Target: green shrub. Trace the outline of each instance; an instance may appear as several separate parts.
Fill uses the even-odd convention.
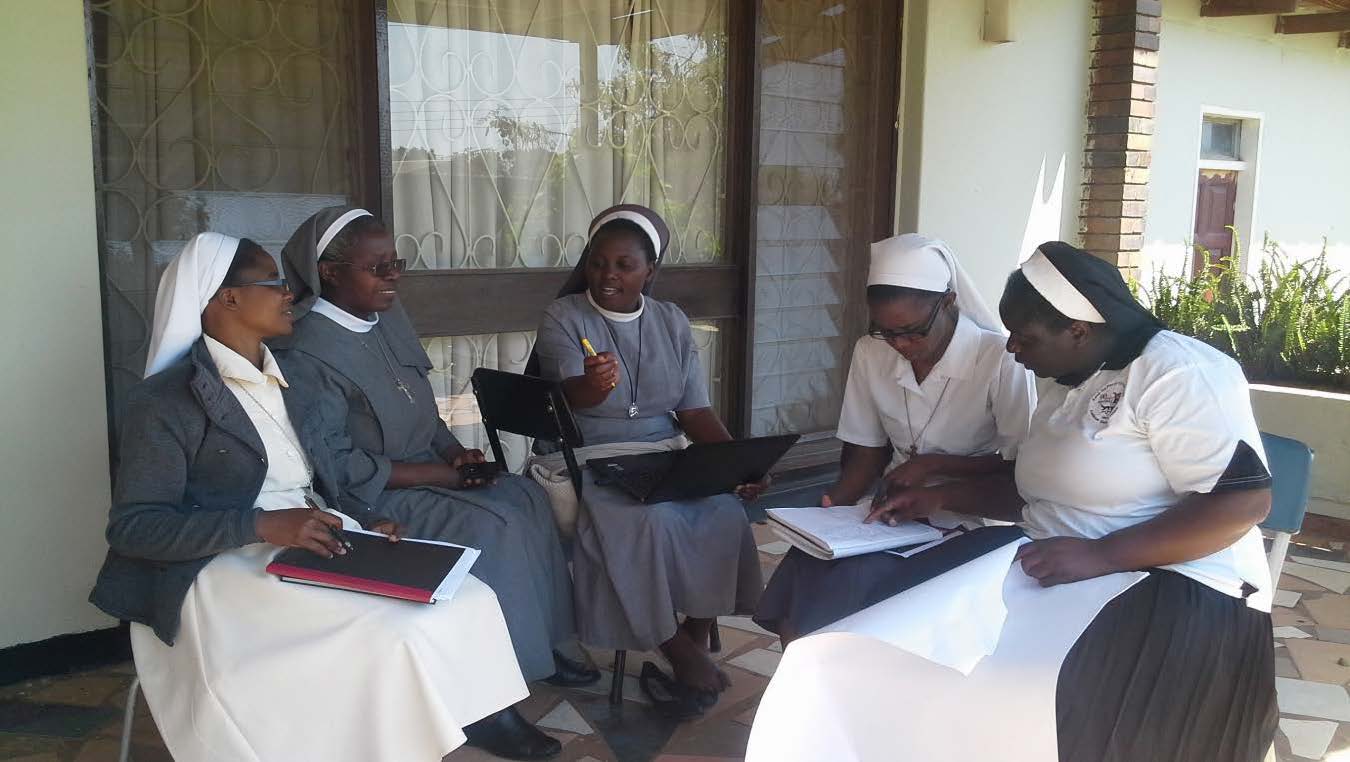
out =
[[[1264,256],[1255,275],[1245,275],[1234,264],[1240,261],[1239,243],[1235,237],[1234,255],[1215,261],[1202,249],[1207,265],[1202,273],[1184,272],[1180,275],[1155,274],[1150,285],[1136,289],[1172,330],[1198,338],[1236,358],[1251,381],[1350,390],[1350,300],[1346,288],[1346,275],[1331,268],[1326,261],[1326,241],[1318,258],[1294,262],[1268,236],[1263,245]]]

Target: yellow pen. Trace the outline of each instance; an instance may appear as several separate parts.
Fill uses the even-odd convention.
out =
[[[591,343],[590,343],[588,338],[582,337],[581,343],[585,352],[588,357],[593,357],[598,356],[598,354]],[[617,382],[611,384],[611,389],[616,388]]]

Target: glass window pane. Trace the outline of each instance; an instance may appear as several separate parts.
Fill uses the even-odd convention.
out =
[[[98,143],[101,151],[97,184],[103,218],[111,381],[115,402],[142,376],[157,284],[164,265],[195,233],[211,230],[258,241],[275,255],[302,219],[322,207],[354,197],[359,114],[355,102],[358,3],[353,0],[331,0],[321,5],[301,0],[214,0],[209,3],[148,3],[135,0],[95,0],[91,4],[94,39]]]
[[[755,327],[751,429],[756,436],[788,432],[824,432],[835,428],[847,373],[847,358],[857,336],[849,330],[846,303],[863,295],[848,293],[855,262],[863,262],[871,240],[865,216],[876,171],[892,171],[871,166],[868,157],[872,90],[868,78],[876,52],[876,32],[868,6],[831,0],[779,0],[762,2],[760,137],[758,185]]]
[[[393,160],[393,220],[400,252],[416,269],[562,267],[573,265],[583,248],[587,225],[598,211],[619,202],[643,203],[659,211],[673,229],[667,264],[709,263],[726,258],[719,236],[723,211],[726,55],[726,0],[388,0],[390,108]]]
[[[1202,158],[1218,160],[1240,160],[1240,122],[1235,121],[1210,119],[1206,118],[1203,123],[1202,138]]]
[[[518,373],[523,372],[535,340],[534,331],[496,334],[422,338],[422,342],[435,366],[429,376],[442,418],[465,447],[482,449],[492,459],[490,447],[472,388],[471,377],[475,369],[483,367]],[[722,331],[729,321],[692,321],[693,335],[707,380],[710,396],[716,408],[723,398]],[[502,443],[510,469],[519,473],[530,452],[531,441],[517,435],[503,434]]]

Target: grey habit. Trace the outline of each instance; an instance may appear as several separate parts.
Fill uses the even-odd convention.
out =
[[[440,462],[440,453],[457,442],[440,417],[427,375],[432,366],[401,306],[395,304],[368,333],[357,333],[320,314],[308,312],[295,323],[294,333],[274,347],[283,370],[304,365],[321,383],[304,391],[315,396],[328,429],[328,443],[340,465],[339,476],[346,494],[403,525],[406,536],[465,544],[483,550],[471,573],[493,588],[504,615],[522,673],[528,682],[554,674],[553,647],[574,637],[570,578],[547,496],[534,482],[516,475],[501,476],[494,485],[464,491],[429,487],[386,489],[392,462]],[[314,250],[321,231],[348,208],[341,207],[320,212],[300,229],[283,250],[284,266],[300,301],[311,305],[318,281]],[[410,390],[412,399],[398,386],[398,379]]]
[[[643,505],[611,487],[598,486],[587,469],[573,561],[577,616],[581,642],[604,648],[651,650],[676,634],[676,611],[700,618],[753,611],[763,586],[756,548],[743,506],[734,495]],[[605,402],[595,408],[574,411],[586,445],[663,440],[680,434],[673,412],[711,406],[687,317],[677,306],[647,297],[642,318],[628,322],[609,321],[594,309],[584,293],[560,297],[548,307],[540,325],[536,347],[543,377],[559,380],[582,375],[585,354],[579,340],[587,337],[598,352],[611,351],[621,357],[620,382]],[[630,419],[629,404],[637,404],[639,415]]]

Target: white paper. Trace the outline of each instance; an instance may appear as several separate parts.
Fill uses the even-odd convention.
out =
[[[913,654],[968,675],[982,659],[996,650],[1007,613],[1004,601],[1004,589],[1017,547],[1030,541],[1022,537],[824,628],[820,632],[847,632],[872,637]]]
[[[1105,605],[1144,577],[1145,573],[1123,573],[1043,589],[1017,565],[1010,568],[1003,587],[1007,616],[998,647],[967,676],[867,635],[843,632],[819,633],[791,642],[758,708],[746,753],[746,762],[891,762],[904,759],[931,762],[1053,762],[1058,759],[1055,694],[1060,667],[1071,646]]]
[[[479,549],[442,541],[408,538],[400,538],[399,542],[410,542],[458,548],[463,549],[463,553],[432,594],[431,603],[452,599],[456,591],[460,588],[472,567],[481,554]],[[386,537],[381,533],[358,528],[342,530],[346,532],[351,532],[380,537]]]
[[[870,503],[861,503],[854,506],[778,508],[767,511],[774,528],[788,542],[817,557],[824,558],[841,558],[904,546],[926,543],[943,537],[941,531],[931,526],[910,521],[893,526],[880,522],[864,524],[863,520],[870,511]]]

